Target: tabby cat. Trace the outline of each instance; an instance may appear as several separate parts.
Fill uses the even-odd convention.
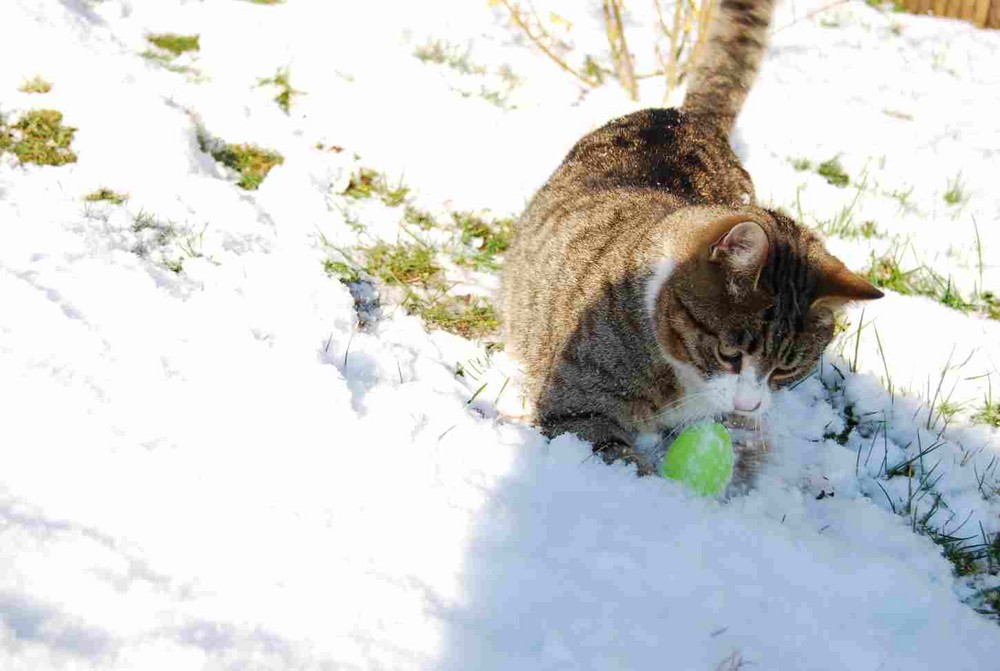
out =
[[[755,205],[753,182],[732,151],[727,138],[758,69],[774,0],[721,0],[701,59],[695,66],[686,98],[681,109],[647,109],[612,121],[581,139],[530,203],[516,225],[504,279],[504,319],[508,348],[523,362],[534,419],[549,437],[571,432],[588,441],[609,462],[620,458],[636,464],[641,475],[652,471],[650,460],[634,447],[638,434],[667,432],[708,416],[758,422],[771,403],[772,392],[808,375],[834,334],[834,309],[848,301],[880,298],[882,293],[827,252],[818,236],[781,213]]]

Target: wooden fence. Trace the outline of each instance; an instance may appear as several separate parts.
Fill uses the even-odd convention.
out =
[[[979,27],[1000,28],[1000,0],[901,0],[904,7],[910,12],[918,14],[931,14],[938,16],[963,19],[970,21]]]

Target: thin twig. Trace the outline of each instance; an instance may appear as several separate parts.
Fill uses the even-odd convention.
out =
[[[847,3],[850,0],[836,0],[836,1],[812,11],[802,17],[798,18],[783,26],[771,30],[769,34],[773,35],[797,24],[803,21],[811,18],[830,9]]]
[[[515,23],[540,50],[562,69],[569,73],[589,87],[595,87],[597,83],[583,75],[570,66],[561,58],[545,45],[541,38],[533,33],[530,27],[520,14],[520,11],[507,0],[500,0],[501,4],[507,9]]]

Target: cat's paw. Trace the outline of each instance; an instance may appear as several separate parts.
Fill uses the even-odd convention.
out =
[[[609,440],[594,445],[593,449],[608,465],[618,461],[636,466],[638,477],[653,475],[656,473],[656,469],[647,456],[637,451],[634,447],[619,441]]]

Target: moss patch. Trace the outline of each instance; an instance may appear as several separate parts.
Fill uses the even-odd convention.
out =
[[[19,87],[19,91],[26,93],[43,94],[50,92],[52,88],[52,84],[41,77],[36,75],[30,79],[25,80],[23,84]]]
[[[9,152],[15,154],[21,163],[56,166],[76,162],[77,157],[70,147],[77,128],[62,125],[63,115],[58,110],[30,110],[11,125],[0,119],[0,153]]]
[[[116,192],[106,187],[102,187],[85,195],[83,199],[87,202],[109,202],[115,205],[121,204],[127,200],[128,196]]]

